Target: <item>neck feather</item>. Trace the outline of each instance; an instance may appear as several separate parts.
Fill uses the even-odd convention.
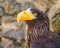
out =
[[[39,32],[37,33],[42,35],[45,31],[46,32],[50,31],[49,26],[49,25],[48,21],[41,22],[39,21],[29,21],[28,24],[28,28],[30,29],[27,29],[31,32],[34,32],[36,33]]]

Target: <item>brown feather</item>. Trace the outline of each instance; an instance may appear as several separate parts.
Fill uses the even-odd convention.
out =
[[[49,25],[49,20],[47,16],[47,15],[42,12],[39,14],[38,15],[42,18],[34,19],[36,20],[26,21],[28,25],[28,37],[27,35],[28,39],[28,48],[60,48],[60,36],[55,33],[51,31],[50,32]]]

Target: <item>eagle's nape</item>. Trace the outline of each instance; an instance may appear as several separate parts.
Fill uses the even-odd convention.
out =
[[[33,8],[29,9],[33,12],[31,13],[37,13],[36,18],[37,19],[29,20],[26,21],[28,25],[28,33],[27,37],[28,41],[28,48],[60,48],[60,36],[57,34],[51,31],[50,32],[49,23],[49,19],[47,15],[41,11],[40,11],[37,9]]]

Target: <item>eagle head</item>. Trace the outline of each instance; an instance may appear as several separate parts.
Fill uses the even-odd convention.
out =
[[[45,23],[43,22],[49,23],[49,20],[47,15],[43,12],[36,8],[28,8],[28,9],[20,12],[17,16],[17,22],[24,21],[29,21],[27,22],[34,21],[39,21],[41,24],[42,22]]]

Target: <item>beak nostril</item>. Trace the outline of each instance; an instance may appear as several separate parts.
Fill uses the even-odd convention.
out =
[[[24,14],[26,14],[25,11]]]

